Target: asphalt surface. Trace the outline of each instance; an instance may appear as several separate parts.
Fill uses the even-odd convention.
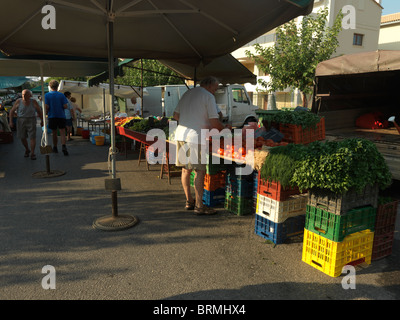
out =
[[[192,300],[394,300],[400,299],[400,238],[398,217],[392,255],[373,262],[367,267],[356,271],[356,289],[344,289],[342,283],[344,276],[333,278],[301,261],[303,241],[302,236],[291,239],[287,243],[276,246],[267,242],[254,231],[255,215],[237,216],[219,207],[216,216],[199,217],[183,209],[185,200],[179,178],[172,178],[169,185],[166,177],[160,180],[160,165],[152,165],[148,172],[144,162],[138,165],[138,151],[117,155],[117,175],[121,180],[122,190],[118,192],[118,215],[131,215],[139,219],[139,223],[132,228],[122,231],[109,232],[93,228],[92,223],[100,217],[112,215],[111,194],[105,190],[105,179],[110,177],[108,167],[108,146],[96,146],[78,136],[68,143],[69,157],[59,153],[50,155],[50,169],[65,171],[65,176],[34,179],[31,174],[46,170],[45,156],[41,155],[37,146],[37,161],[23,157],[24,149],[14,134],[14,143],[0,145],[0,299],[7,300]],[[44,289],[41,282],[48,273],[42,273],[42,268],[48,265],[54,266],[56,289]],[[399,197],[398,187],[387,191]],[[38,145],[42,134],[38,129]]]

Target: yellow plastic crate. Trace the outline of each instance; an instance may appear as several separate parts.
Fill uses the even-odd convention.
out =
[[[308,198],[307,194],[294,195],[283,201],[279,201],[262,195],[257,193],[257,200],[256,213],[263,217],[272,221],[276,223],[281,223],[287,220],[288,218],[306,214],[306,210]]]
[[[302,260],[306,263],[323,272],[332,277],[337,277],[341,275],[344,266],[350,264],[366,263],[369,264],[371,263],[372,250],[373,246],[374,232],[369,230],[365,230],[349,235],[341,242],[335,242],[308,230],[305,228],[304,233]]]

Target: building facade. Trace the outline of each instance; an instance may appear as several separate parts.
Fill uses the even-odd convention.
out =
[[[343,27],[338,36],[339,45],[332,58],[340,55],[364,52],[377,50],[380,33],[381,17],[382,11],[381,0],[315,0],[313,12],[310,14],[315,14],[325,7],[329,9],[328,21],[327,22],[328,26],[332,26],[337,15],[341,9],[344,15],[343,23]],[[256,39],[245,46],[233,52],[231,54],[256,75],[258,79],[267,79],[268,75],[263,74],[246,54],[246,50],[254,52],[253,46],[256,42],[265,47],[274,45],[276,38],[276,29],[271,31]],[[301,96],[296,89],[289,88],[282,92],[278,92],[274,93],[274,98],[278,109],[286,107],[294,107],[302,104],[301,100]],[[251,94],[253,102],[260,108],[264,109],[268,108],[268,90],[259,85],[252,86],[246,83],[246,89]],[[295,21],[300,24],[302,17],[298,17]],[[272,99],[270,94],[269,99]]]
[[[381,25],[379,39],[378,48],[384,50],[400,50],[400,12],[392,14],[382,16],[381,21]]]

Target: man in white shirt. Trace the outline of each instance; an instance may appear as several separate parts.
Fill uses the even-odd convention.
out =
[[[206,140],[206,136],[200,132],[203,129],[215,129],[220,130],[224,129],[224,125],[220,122],[216,103],[214,95],[219,85],[219,81],[214,77],[208,77],[201,81],[200,86],[187,91],[180,100],[174,112],[174,119],[180,122],[175,132],[175,138],[177,142],[177,166],[183,166],[181,179],[186,198],[186,204],[185,209],[190,210],[194,210],[197,215],[206,215],[215,214],[216,211],[203,205],[204,180],[206,169],[206,164],[201,162],[201,150],[205,151]],[[194,184],[195,194],[195,199],[193,199],[190,186],[190,176],[193,169],[196,172]]]
[[[133,97],[129,100],[131,100],[132,106],[127,107],[127,112],[128,116],[133,116],[133,117],[137,116],[141,117],[141,105],[137,98],[135,97]]]

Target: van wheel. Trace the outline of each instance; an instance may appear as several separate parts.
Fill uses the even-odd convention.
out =
[[[243,126],[246,125],[251,122],[258,122],[258,121],[257,119],[253,117],[250,117],[246,119],[243,125]]]

